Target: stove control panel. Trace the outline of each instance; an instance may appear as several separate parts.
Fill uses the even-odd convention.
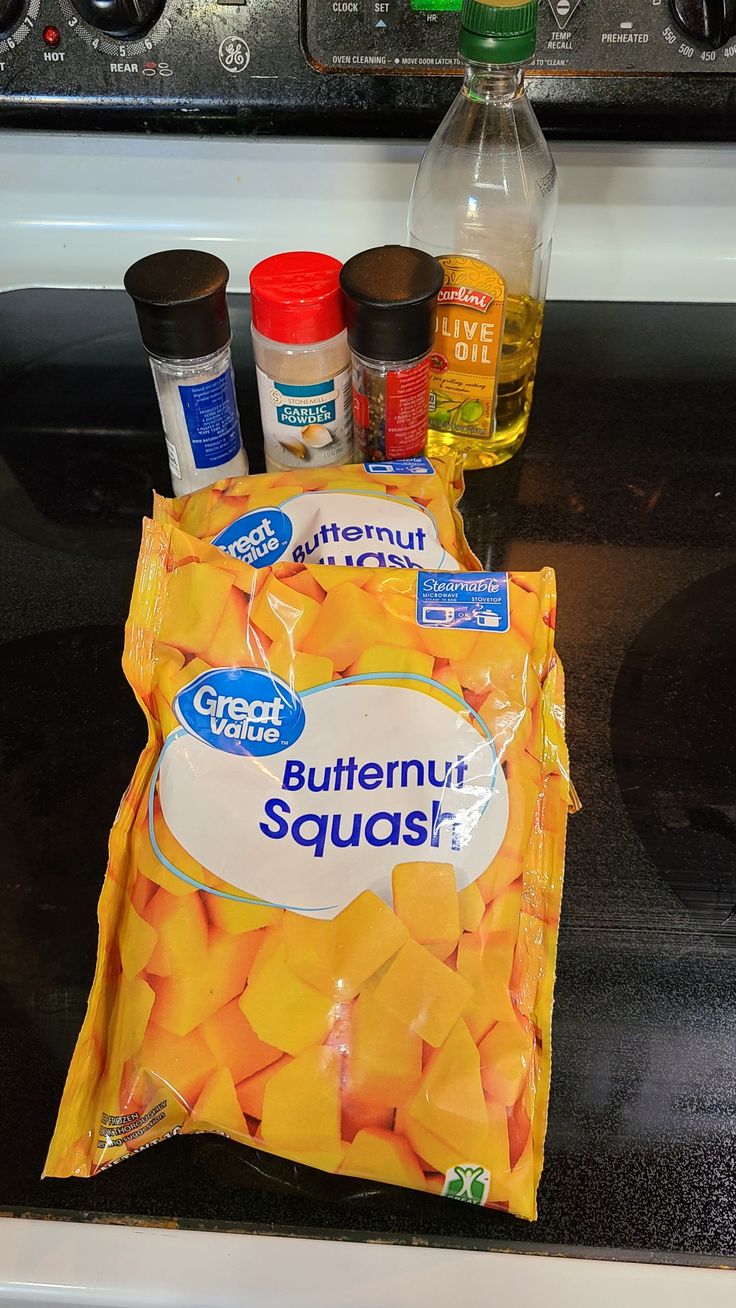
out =
[[[78,127],[145,130],[367,134],[384,129],[394,135],[427,135],[447,106],[456,86],[437,79],[458,72],[457,33],[461,0],[0,0],[0,127]],[[586,114],[604,136],[606,116],[617,123],[609,134],[627,134],[621,120],[635,108],[647,120],[659,114],[657,131],[666,137],[670,120],[679,122],[675,135],[687,136],[690,124],[709,113],[713,136],[736,136],[732,78],[736,68],[736,0],[540,0],[539,36],[533,70],[532,97],[542,109],[543,123],[554,130],[556,114],[565,133],[584,133]]]
[[[650,74],[736,71],[736,0],[540,0],[539,34],[534,65],[538,72],[562,74]],[[322,72],[353,70],[388,73],[445,72],[457,68],[456,41],[458,14],[462,0],[302,0],[304,48],[312,64]]]
[[[135,98],[139,93],[150,97],[154,79],[162,99],[177,103],[182,113],[202,98],[243,98],[244,86],[230,79],[248,69],[252,51],[259,51],[253,75],[275,77],[284,72],[284,58],[278,56],[278,17],[256,12],[254,2],[195,0],[0,0],[0,111],[4,94],[40,95],[57,90],[62,96],[73,88],[77,96],[107,94],[112,98]]]

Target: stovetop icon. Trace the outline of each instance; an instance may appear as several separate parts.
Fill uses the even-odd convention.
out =
[[[475,616],[478,627],[493,629],[499,627],[502,618],[498,612],[490,610],[478,610]]]

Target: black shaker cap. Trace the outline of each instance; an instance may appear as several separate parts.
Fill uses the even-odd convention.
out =
[[[134,301],[144,346],[152,354],[162,358],[195,359],[214,353],[229,342],[231,333],[226,297],[229,269],[221,259],[208,253],[195,250],[169,250],[147,256],[134,263],[124,275],[125,289]]]
[[[438,261],[422,250],[398,245],[388,245],[367,250],[348,260],[342,268],[340,280],[345,299],[345,309],[350,347],[363,357],[388,361],[405,361],[425,354],[433,344],[435,326],[434,315],[437,296],[443,284],[443,271]]]

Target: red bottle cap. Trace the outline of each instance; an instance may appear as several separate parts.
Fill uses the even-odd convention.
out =
[[[289,252],[272,256],[260,262],[252,271],[250,279],[252,322],[257,331],[267,338],[285,344],[311,344],[331,339],[345,328],[339,278],[342,265],[339,260],[327,255],[311,252]]]

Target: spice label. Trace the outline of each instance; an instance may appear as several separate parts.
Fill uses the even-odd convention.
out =
[[[488,438],[493,432],[497,388],[503,336],[506,295],[505,282],[498,272],[478,259],[457,255],[447,255],[439,259],[445,273],[445,283],[438,296],[435,342],[432,356],[429,405],[431,429],[469,437]]]
[[[182,472],[178,452],[174,443],[166,435],[165,441],[171,473],[173,478],[180,481],[182,478]]]
[[[410,368],[388,372],[386,380],[386,409],[385,432],[386,456],[389,460],[395,459],[402,460],[421,454],[425,447],[427,436],[427,415],[429,376],[429,361],[427,357]]]
[[[229,364],[221,374],[204,382],[192,384],[180,384],[178,388],[195,464],[198,469],[214,468],[230,462],[241,450],[241,439],[237,406],[232,372]]]
[[[283,382],[267,375],[261,368],[256,368],[264,435],[264,442],[267,465],[285,468],[316,467],[350,462],[352,452],[351,374],[349,366],[334,377],[301,385]]]

